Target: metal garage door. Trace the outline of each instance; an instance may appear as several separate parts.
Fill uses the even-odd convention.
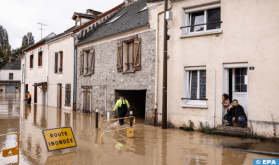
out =
[[[6,93],[16,93],[16,88],[15,87],[17,86],[13,85],[6,85]]]

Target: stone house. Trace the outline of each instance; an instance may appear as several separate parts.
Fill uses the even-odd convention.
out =
[[[168,119],[169,125],[176,127],[182,127],[184,124],[189,125],[189,120],[193,121],[197,129],[201,123],[214,127],[224,123],[223,117],[226,113],[222,105],[222,94],[226,93],[230,95],[230,100],[237,99],[244,108],[248,119],[247,123],[249,128],[255,133],[271,137],[279,137],[278,130],[278,121],[279,112],[276,104],[272,103],[279,97],[279,85],[278,87],[279,76],[277,76],[279,58],[278,54],[279,48],[275,43],[279,43],[279,37],[277,33],[279,25],[275,20],[279,15],[278,7],[279,3],[271,0],[263,1],[245,0],[247,1],[237,0],[176,0],[167,6],[173,17],[168,20],[170,40],[168,40],[168,54],[170,57],[168,61]],[[162,74],[163,68],[162,64],[163,44],[163,28],[158,28],[163,26],[163,1],[157,0],[149,0],[148,6],[150,14],[150,29],[157,29],[158,42],[157,42],[159,58],[158,69],[158,82],[162,82]],[[158,124],[160,124],[162,119],[161,113],[162,95],[162,84],[158,83]]]
[[[0,94],[17,93],[19,93],[20,88],[17,88],[18,85],[19,87],[21,80],[21,66],[19,58],[17,58],[9,57],[9,61],[2,67],[0,69]]]
[[[111,112],[120,93],[124,94],[126,99],[130,102],[130,110],[134,112],[134,116],[140,116],[144,119],[146,124],[152,124],[155,104],[155,81],[156,77],[155,72],[156,35],[155,30],[149,28],[149,15],[146,0],[139,0],[134,2],[125,1],[125,5],[116,11],[113,16],[103,22],[96,28],[91,29],[88,33],[80,37],[77,33],[78,41],[76,44],[77,50],[77,67],[80,69],[77,73],[77,109],[86,112],[94,112],[97,108],[103,116],[107,112]]]

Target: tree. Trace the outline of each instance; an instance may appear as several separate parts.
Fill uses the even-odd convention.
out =
[[[34,37],[31,32],[28,32],[27,34],[28,42],[28,46],[30,46],[34,44],[35,42]]]
[[[10,53],[11,53],[11,47],[9,43],[8,33],[7,33],[6,29],[2,26],[0,24],[0,60],[4,62],[0,62],[0,68],[4,65],[5,65],[6,62],[8,62]]]
[[[28,47],[29,44],[28,39],[28,38],[25,34],[22,38],[22,47],[26,47],[24,48]]]

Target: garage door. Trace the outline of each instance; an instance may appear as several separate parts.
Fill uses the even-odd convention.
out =
[[[16,93],[16,88],[15,87],[17,86],[13,85],[6,85],[6,93]]]

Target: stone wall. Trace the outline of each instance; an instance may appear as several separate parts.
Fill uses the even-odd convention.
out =
[[[142,67],[140,71],[135,71],[135,73],[131,73],[125,74],[117,72],[117,40],[122,38],[115,38],[101,43],[95,42],[91,44],[85,46],[88,47],[94,47],[95,51],[95,70],[93,75],[89,76],[80,75],[79,70],[77,73],[77,110],[82,110],[82,106],[83,100],[82,90],[81,86],[92,86],[91,93],[91,113],[97,109],[98,109],[102,115],[104,115],[105,109],[105,92],[106,88],[103,86],[107,84],[107,111],[112,111],[115,104],[115,90],[146,90],[146,101],[145,124],[152,124],[153,122],[154,107],[155,101],[155,70],[156,48],[156,34],[155,30],[151,30],[153,31],[141,32],[138,33],[138,38],[141,38],[141,65]],[[77,69],[80,65],[80,56],[78,53],[77,58]],[[79,46],[77,52],[79,52],[86,47]],[[105,78],[105,77],[107,77],[107,83]],[[125,98],[128,100],[130,98]]]

